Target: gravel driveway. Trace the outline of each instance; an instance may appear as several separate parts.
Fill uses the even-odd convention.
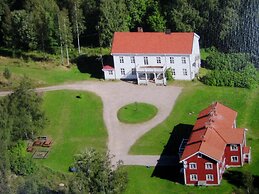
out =
[[[115,161],[122,160],[125,164],[132,165],[144,165],[155,166],[160,156],[132,156],[127,154],[130,148],[136,141],[139,138],[145,133],[166,119],[170,113],[178,96],[181,92],[181,87],[165,86],[167,87],[153,85],[143,86],[136,85],[121,81],[111,82],[100,81],[96,82],[92,81],[84,81],[75,83],[42,88],[38,88],[37,91],[47,91],[67,89],[75,90],[92,91],[102,98],[104,109],[103,116],[108,132],[108,148],[111,154],[115,156],[111,162],[115,163]],[[117,117],[117,112],[122,106],[134,102],[146,102],[155,105],[158,109],[158,113],[152,120],[139,124],[125,124],[120,122]],[[6,95],[6,93],[0,93],[0,95]]]

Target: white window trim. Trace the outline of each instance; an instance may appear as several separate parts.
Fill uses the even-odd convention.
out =
[[[108,70],[108,74],[111,75],[113,75],[113,70]]]
[[[161,57],[156,57],[157,61],[157,64],[161,64]]]
[[[209,170],[212,169],[213,169],[213,164],[209,162],[205,163],[205,169]],[[211,167],[208,166],[212,165],[211,166]]]
[[[148,65],[148,57],[144,57],[144,65]]]
[[[214,175],[212,174],[206,174],[206,181],[214,181]]]
[[[234,144],[233,144],[231,145],[230,146],[230,150],[233,151],[238,151],[238,145]]]
[[[189,169],[197,169],[197,164],[193,162],[191,163],[189,163]],[[194,165],[194,167],[191,166]]]
[[[172,75],[175,76],[176,74],[175,69],[172,69]]]
[[[125,69],[123,68],[119,69],[121,70],[121,75],[125,75],[126,73],[125,74]]]
[[[186,64],[187,62],[186,57],[182,57],[181,60],[182,60],[182,64]]]
[[[183,75],[186,76],[188,75],[187,69],[183,69]]]
[[[231,162],[239,162],[239,157],[237,156],[231,156]],[[234,158],[237,158],[237,160],[234,160]]]
[[[190,174],[190,180],[193,181],[197,181],[198,179],[198,175],[196,174]]]
[[[174,57],[170,57],[169,60],[170,60],[170,64],[174,64]]]
[[[124,63],[124,57],[122,56],[119,57],[119,62],[122,63]]]
[[[135,57],[133,56],[130,57],[131,63],[135,63]]]

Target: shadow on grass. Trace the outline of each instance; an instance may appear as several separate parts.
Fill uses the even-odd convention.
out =
[[[179,124],[174,127],[174,128],[170,134],[170,136],[167,143],[164,147],[164,149],[161,154],[158,162],[151,176],[152,177],[157,177],[159,178],[168,180],[182,184],[184,183],[183,176],[183,175],[180,171],[182,167],[182,164],[179,164],[178,150],[180,145],[182,141],[182,139],[188,139],[191,133],[193,126],[194,125],[183,124]]]
[[[249,172],[245,172],[235,171],[228,170],[223,174],[223,178],[225,179],[231,184],[235,186],[240,189],[242,189],[245,191],[249,190],[250,192],[254,194],[259,193],[259,176],[253,175]]]
[[[101,60],[101,58],[97,56],[93,56],[81,55],[72,62],[76,63],[78,70],[82,73],[87,73],[91,75],[91,77],[100,79],[104,78],[104,74],[102,70],[102,64],[107,65],[105,64],[113,66],[113,61],[112,56],[108,55],[103,56]]]

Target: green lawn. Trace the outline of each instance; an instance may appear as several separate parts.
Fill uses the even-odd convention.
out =
[[[93,147],[100,151],[106,151],[107,133],[102,115],[103,107],[101,99],[93,93],[77,91],[55,91],[51,92],[44,93],[44,102],[43,107],[49,120],[49,125],[43,130],[42,135],[50,136],[54,142],[49,155],[47,159],[43,160],[38,160],[40,163],[54,170],[62,172],[67,172],[69,165],[73,162],[73,158],[75,154],[79,153],[87,147]],[[77,95],[81,96],[81,99],[76,97]]]
[[[223,180],[220,186],[216,187],[199,187],[187,186],[164,179],[163,179],[156,177],[152,177],[152,172],[153,174],[154,169],[153,167],[149,168],[147,168],[144,166],[126,166],[125,169],[126,169],[128,173],[128,177],[129,181],[126,189],[125,194],[146,194],[150,193],[155,194],[165,194],[169,193],[178,194],[198,194],[202,193],[207,194],[230,194],[232,190],[232,185],[228,184],[227,181]]]
[[[117,114],[118,119],[122,122],[127,123],[139,123],[147,121],[151,119],[156,115],[158,110],[157,109],[156,107],[150,104],[144,103],[134,102],[136,103],[129,104],[124,106],[120,108]]]
[[[252,164],[245,167],[255,174],[259,176],[259,158],[258,154],[253,154],[259,152],[259,111],[258,107],[259,101],[259,89],[255,90],[242,89],[238,88],[216,87],[201,86],[196,85],[195,87],[185,87],[182,93],[177,100],[174,108],[168,118],[163,122],[148,132],[143,136],[131,147],[130,154],[139,154],[154,155],[161,154],[168,141],[171,132],[173,131],[174,127],[180,124],[186,124],[193,125],[200,110],[204,109],[213,102],[218,101],[230,107],[238,112],[237,123],[239,127],[244,127],[249,129],[247,134],[248,144],[252,146],[252,157],[253,157]]]
[[[23,60],[19,59],[15,59],[4,57],[0,57],[0,80],[3,79],[2,74],[3,70],[7,67],[11,72],[12,76],[11,80],[14,84],[15,85],[21,77],[25,75],[32,79],[34,82],[36,86],[41,86],[58,84],[66,82],[85,80],[90,79],[91,75],[86,73],[82,73],[77,69],[76,65],[74,65],[70,68],[65,67],[57,64],[58,63],[52,62],[37,62],[31,61],[27,62]]]

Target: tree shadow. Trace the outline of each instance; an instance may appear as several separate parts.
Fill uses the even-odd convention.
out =
[[[182,139],[188,139],[191,133],[193,126],[194,125],[183,124],[179,124],[174,127],[174,128],[170,134],[170,136],[167,143],[164,147],[157,164],[151,176],[152,177],[157,177],[163,179],[169,180],[174,182],[182,184],[184,183],[183,174],[180,172],[183,165],[179,163],[179,160],[178,151],[182,141]]]
[[[104,65],[108,65],[113,66],[113,61],[112,56],[108,55],[103,56],[102,58],[97,56],[92,56],[82,55],[73,60],[74,63],[76,63],[78,70],[82,73],[87,73],[91,75],[91,77],[100,79],[104,78],[104,74],[102,70],[103,66]]]
[[[245,172],[237,171],[228,170],[223,174],[223,178],[229,182],[231,184],[239,188],[247,189],[247,187],[251,184],[253,188],[250,187],[249,189],[252,190],[250,189],[254,190],[250,193],[259,193],[259,176],[255,175],[253,175],[249,172]]]

